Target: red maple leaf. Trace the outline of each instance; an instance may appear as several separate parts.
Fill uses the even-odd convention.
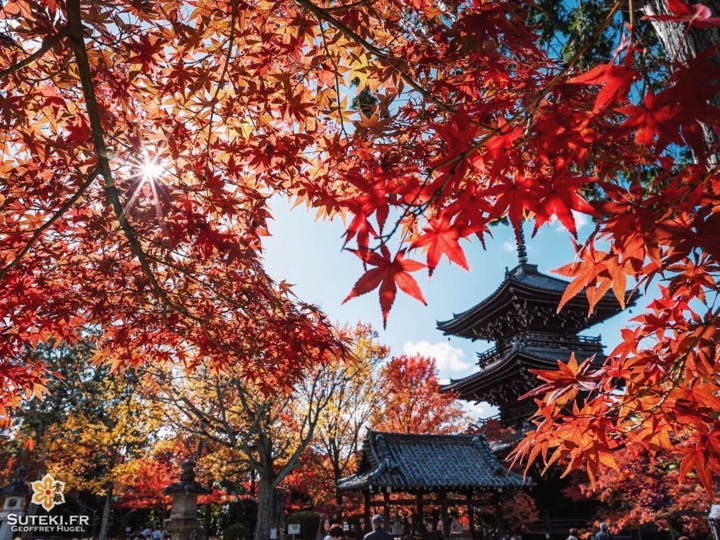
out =
[[[672,15],[649,15],[643,18],[668,22],[688,23],[688,29],[692,26],[699,28],[707,28],[720,25],[720,18],[712,16],[711,9],[702,4],[687,5],[683,0],[667,0],[668,9],[672,12]]]
[[[563,406],[576,396],[578,391],[585,392],[597,390],[598,386],[597,381],[603,372],[595,368],[591,358],[578,363],[573,352],[567,364],[558,359],[558,370],[549,370],[533,369],[529,371],[545,382],[545,383],[521,396],[523,398],[541,396],[546,403],[555,403]]]
[[[541,210],[538,203],[541,195],[537,178],[529,176],[519,177],[514,180],[508,179],[499,183],[486,191],[491,195],[498,194],[494,209],[498,212],[507,213],[512,225],[516,230],[520,227],[525,215],[526,210],[533,213],[539,213]]]
[[[629,91],[634,80],[637,76],[637,72],[634,68],[611,64],[603,64],[583,74],[569,80],[570,83],[577,83],[589,85],[598,85],[602,87],[597,96],[594,107],[594,113],[603,108],[614,100],[624,101]]]
[[[649,91],[645,96],[643,106],[631,106],[615,109],[621,113],[629,116],[620,127],[635,130],[635,142],[646,147],[651,147],[655,136],[659,137],[657,150],[662,151],[668,144],[681,142],[678,126],[681,120],[682,112],[679,108],[667,102],[668,92],[664,92],[656,97]]]
[[[387,323],[387,317],[396,296],[398,287],[407,294],[427,305],[417,282],[409,273],[425,267],[425,265],[417,261],[405,259],[405,250],[400,250],[391,262],[390,257],[390,252],[383,243],[380,254],[367,250],[354,250],[352,251],[366,263],[377,267],[368,271],[358,279],[349,295],[343,300],[343,304],[353,298],[372,291],[379,286],[380,303],[383,315],[384,328]]]
[[[461,236],[461,230],[450,219],[447,215],[441,215],[440,219],[436,218],[431,219],[424,229],[425,234],[421,236],[414,242],[412,247],[418,247],[429,246],[427,257],[429,272],[431,276],[433,271],[437,266],[443,254],[451,261],[468,271],[470,270],[464,253],[458,241]]]
[[[578,194],[581,188],[593,179],[574,176],[561,172],[553,177],[540,203],[541,209],[536,216],[535,234],[542,225],[555,215],[562,224],[573,236],[577,238],[577,232],[575,224],[575,219],[572,213],[573,210],[593,216],[597,215],[594,208]]]

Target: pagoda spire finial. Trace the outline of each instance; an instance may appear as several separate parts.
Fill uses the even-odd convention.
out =
[[[521,265],[527,264],[528,262],[527,253],[525,245],[524,235],[522,227],[522,223],[520,226],[515,229],[516,242],[518,258]]]

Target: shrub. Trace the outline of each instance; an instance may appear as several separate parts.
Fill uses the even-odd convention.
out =
[[[285,528],[286,535],[291,538],[288,533],[288,526],[291,524],[300,524],[300,534],[295,536],[295,540],[315,540],[319,525],[321,516],[317,513],[312,511],[301,511],[289,515],[285,520],[286,527]]]
[[[251,499],[242,499],[228,503],[222,507],[218,522],[218,529],[223,532],[231,526],[238,524],[242,525],[250,532],[251,536],[254,533],[257,519],[257,502]]]
[[[222,540],[252,540],[253,534],[244,524],[237,523],[227,527],[227,528],[223,530],[222,535]]]

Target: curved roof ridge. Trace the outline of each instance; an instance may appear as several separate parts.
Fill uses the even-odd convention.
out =
[[[384,433],[371,431],[366,438],[370,446],[363,444],[363,454],[369,453],[374,446],[376,454],[381,460],[380,465],[372,466],[366,455],[360,460],[364,465],[356,474],[339,480],[337,486],[341,491],[352,491],[390,488],[394,491],[406,492],[436,490],[471,492],[477,490],[508,488],[520,488],[531,485],[531,481],[505,469],[494,456],[485,439],[475,434],[436,434]]]
[[[535,291],[536,295],[540,293],[547,295],[548,300],[557,299],[558,303],[570,282],[566,280],[539,272],[535,264],[521,264],[510,270],[506,270],[505,277],[496,290],[480,302],[466,310],[459,313],[454,313],[451,319],[443,321],[436,321],[437,327],[446,335],[458,335],[475,339],[479,338],[488,339],[472,329],[493,313],[481,314],[486,310],[490,312],[500,309],[513,309],[508,307],[514,294],[506,289],[519,287],[526,291]],[[611,290],[598,300],[593,316],[589,316],[579,331],[594,325],[610,317],[621,310],[620,306]],[[589,306],[586,297],[581,293],[568,302],[568,307],[584,312]],[[628,291],[626,295],[626,307],[633,305],[639,296],[635,291]]]

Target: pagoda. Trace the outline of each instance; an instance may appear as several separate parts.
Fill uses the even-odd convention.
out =
[[[539,272],[536,265],[528,263],[521,232],[518,236],[519,265],[511,270],[506,270],[505,279],[492,295],[466,311],[454,315],[452,319],[438,323],[438,327],[444,334],[468,338],[474,341],[480,339],[495,342],[495,346],[477,355],[479,371],[465,378],[452,381],[443,387],[443,391],[456,391],[463,400],[489,403],[500,408],[499,421],[503,427],[521,428],[536,409],[533,399],[518,399],[538,385],[538,378],[528,371],[532,369],[558,370],[557,360],[568,361],[573,352],[578,362],[594,356],[594,364],[601,365],[605,359],[600,336],[591,337],[578,334],[623,310],[611,292],[599,299],[591,315],[587,298],[583,291],[567,302],[558,313],[558,305],[569,282]],[[635,302],[628,293],[626,305],[631,305]]]

